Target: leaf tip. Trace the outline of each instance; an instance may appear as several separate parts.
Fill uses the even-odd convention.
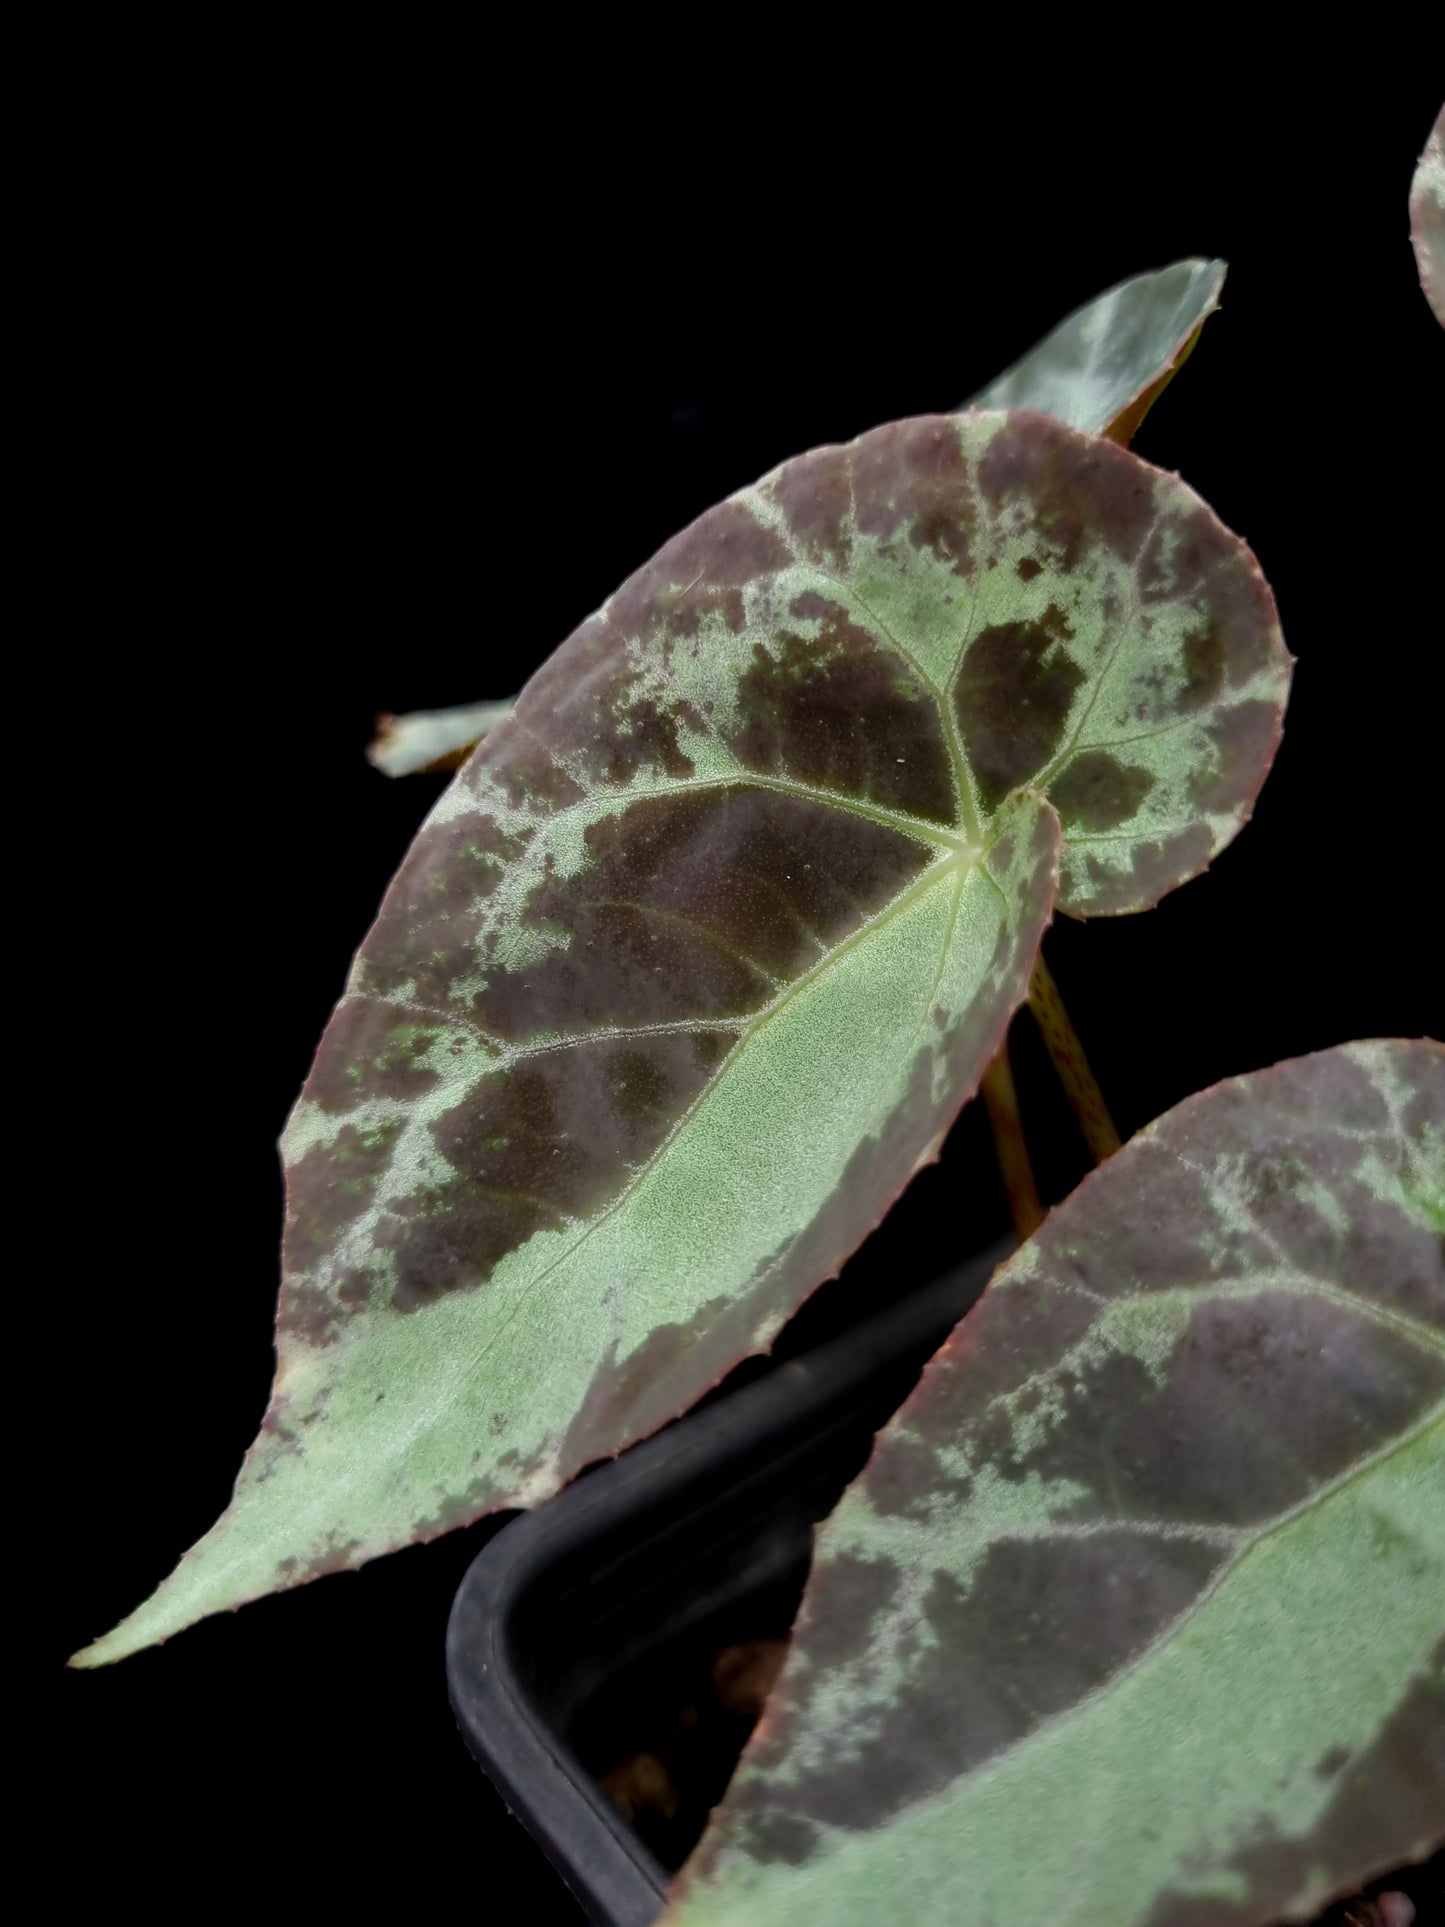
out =
[[[119,1637],[126,1623],[122,1621],[118,1626],[77,1651],[65,1662],[67,1669],[79,1671],[97,1670],[127,1656],[149,1642],[126,1642]]]

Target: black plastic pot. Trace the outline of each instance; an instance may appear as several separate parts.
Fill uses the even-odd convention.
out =
[[[511,1807],[544,1849],[593,1921],[612,1927],[647,1927],[659,1914],[671,1869],[684,1859],[725,1781],[751,1721],[714,1710],[692,1730],[686,1721],[711,1692],[711,1662],[722,1649],[786,1636],[806,1578],[815,1526],[866,1460],[874,1433],[905,1397],[923,1366],[1013,1246],[1009,1240],[844,1334],[723,1396],[586,1476],[550,1504],[507,1525],[474,1561],[455,1598],[446,1643],[453,1710],[473,1752]],[[598,1783],[608,1766],[654,1745],[672,1708],[671,1742],[691,1748],[692,1799],[673,1817],[653,1815],[651,1845],[628,1823]]]

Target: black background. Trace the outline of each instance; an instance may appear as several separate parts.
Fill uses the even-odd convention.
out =
[[[1080,301],[1128,274],[1197,252],[1229,259],[1225,306],[1135,446],[1184,477],[1257,549],[1299,664],[1285,743],[1251,826],[1210,872],[1145,917],[1056,926],[1046,949],[1125,1133],[1216,1078],[1350,1038],[1439,1029],[1442,1001],[1424,928],[1440,868],[1439,721],[1424,692],[1441,644],[1441,426],[1445,341],[1418,292],[1404,211],[1411,171],[1439,102],[1440,79],[1387,48],[1340,52],[1325,92],[1229,60],[1180,74],[1116,69],[1085,95],[1071,69],[1042,87],[941,43],[913,67],[864,48],[844,81],[686,61],[660,90],[618,88],[571,45],[575,99],[497,47],[249,50],[254,84],[208,53],[185,86],[118,110],[72,181],[60,369],[40,387],[51,420],[48,512],[65,537],[46,603],[62,725],[44,799],[77,798],[86,827],[81,891],[43,946],[74,974],[74,1081],[88,1115],[86,1184],[63,1209],[55,1317],[64,1489],[36,1664],[57,1696],[64,1804],[80,1844],[70,1878],[192,1918],[275,1905],[461,1902],[489,1919],[574,1920],[568,1901],[462,1750],[446,1706],[441,1643],[451,1593],[491,1523],[214,1621],[102,1674],[58,1674],[63,1658],[133,1607],[222,1508],[268,1390],[280,1190],[273,1143],[381,890],[442,782],[383,780],[362,759],[374,712],[505,695],[663,539],[711,503],[802,448],[962,400]],[[940,1269],[1006,1223],[978,1106],[833,1291],[841,1306]],[[1060,1196],[1084,1164],[1024,1019],[1015,1049],[1046,1191]]]

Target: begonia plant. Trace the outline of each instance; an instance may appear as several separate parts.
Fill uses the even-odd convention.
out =
[[[1133,915],[1200,874],[1246,824],[1279,744],[1292,664],[1260,564],[1189,487],[1127,446],[1220,299],[1222,264],[1193,260],[1111,289],[956,413],[911,418],[793,458],[684,528],[551,655],[513,702],[389,721],[373,758],[392,774],[466,757],[405,858],[357,958],[284,1138],[287,1202],[274,1395],[227,1512],[146,1603],[78,1660],[114,1661],[207,1616],[507,1508],[541,1504],[584,1467],[658,1430],[774,1337],[879,1222],[973,1095],[987,1095],[1022,1245],[932,1364],[825,1528],[787,1664],[722,1807],[672,1897],[669,1922],[879,1920],[1246,1922],[1292,1917],[1429,1848],[1441,1829],[1445,1526],[1445,1052],[1428,1040],[1354,1043],[1231,1080],[1182,1103],[1121,1148],[1039,948],[1051,919]],[[1025,1003],[1038,1019],[1100,1168],[1046,1216],[1016,1120],[1005,1035]],[[1410,204],[1423,285],[1440,315],[1442,136],[1438,122]]]

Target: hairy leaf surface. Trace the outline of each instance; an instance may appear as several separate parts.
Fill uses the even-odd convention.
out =
[[[1108,433],[1127,444],[1150,406],[1188,354],[1205,320],[1216,309],[1226,270],[1220,261],[1191,259],[1122,282],[1072,313],[1018,362],[974,397],[969,406],[986,409],[1024,407],[1051,415],[1087,433]]]
[[[1445,327],[1445,106],[1442,106],[1415,174],[1411,194],[1411,232],[1423,290],[1436,319]]]
[[[1427,1851],[1445,1819],[1445,1056],[1438,1044],[1353,1044],[1228,1082],[1183,1103],[1099,1168],[1009,1263],[935,1359],[824,1529],[786,1670],[667,1920],[679,1926],[902,1920],[1225,1927],[1311,1915],[1332,1893]]]
[[[148,1605],[89,1655],[112,1658],[215,1609],[553,1491],[584,1464],[656,1429],[758,1347],[874,1226],[969,1096],[1020,999],[1054,898],[1079,915],[1141,908],[1203,866],[1246,816],[1277,739],[1289,667],[1266,586],[1246,548],[1175,478],[1040,416],[992,414],[910,420],[793,460],[679,534],[548,661],[460,774],[418,836],[362,949],[284,1140],[289,1200],[274,1398],[227,1515]]]

